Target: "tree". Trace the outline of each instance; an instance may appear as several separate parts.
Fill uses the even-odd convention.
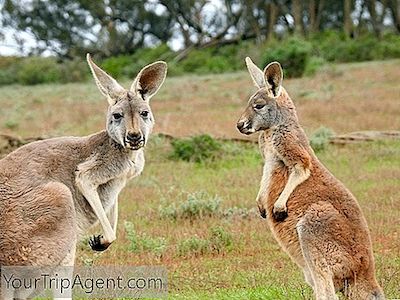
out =
[[[146,38],[153,39],[153,43],[158,41],[167,42],[171,36],[173,23],[168,12],[159,14],[149,9],[148,1],[110,0],[93,1],[89,0],[50,0],[46,1],[36,0],[25,1],[11,0],[6,0],[3,9],[4,24],[22,31],[30,32],[38,42],[35,52],[40,53],[46,50],[51,50],[61,57],[69,58],[87,51],[95,52],[103,56],[132,53],[144,45]]]

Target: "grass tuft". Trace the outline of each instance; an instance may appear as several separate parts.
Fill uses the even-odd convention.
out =
[[[329,128],[324,127],[320,127],[311,135],[310,140],[310,144],[313,149],[315,152],[319,152],[325,150],[328,144],[329,144],[330,138],[334,136],[334,132]]]
[[[210,217],[219,214],[220,209],[221,199],[217,196],[212,196],[205,192],[201,191],[202,192],[191,193],[187,195],[187,199],[184,201],[175,202],[165,207],[161,206],[159,208],[159,213],[162,218],[166,218],[175,220],[180,219],[201,219],[206,217]]]

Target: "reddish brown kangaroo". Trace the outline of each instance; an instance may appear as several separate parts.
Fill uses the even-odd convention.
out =
[[[246,63],[251,76],[258,90],[249,100],[246,108],[236,125],[242,134],[249,134],[260,131],[259,146],[265,162],[261,184],[257,199],[259,209],[262,217],[266,218],[274,236],[286,253],[302,268],[307,282],[313,288],[316,300],[337,299],[336,292],[341,291],[347,298],[361,300],[384,299],[384,294],[375,277],[375,267],[370,236],[366,221],[355,198],[348,189],[325,168],[315,155],[304,132],[299,124],[294,104],[282,86],[283,72],[279,62],[272,62],[262,71],[247,57]]]

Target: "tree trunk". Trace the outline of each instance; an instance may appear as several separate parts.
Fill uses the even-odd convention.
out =
[[[372,26],[374,32],[377,37],[380,37],[381,29],[381,24],[379,24],[377,16],[376,7],[376,1],[374,0],[371,0],[367,1],[367,7],[370,15],[370,19]]]
[[[268,9],[268,20],[267,31],[267,35],[266,39],[269,40],[274,37],[274,27],[276,24],[278,12],[278,9],[276,4],[272,2],[271,1],[268,5],[267,3]]]
[[[314,33],[316,28],[315,24],[316,22],[316,13],[317,15],[316,8],[316,1],[314,0],[310,0],[309,3],[309,16],[310,20],[309,25],[309,31],[310,33]]]
[[[300,0],[293,0],[292,3],[292,13],[294,20],[294,32],[299,35],[302,34],[302,23],[303,25],[302,18],[302,4]]]
[[[344,0],[344,16],[343,14],[344,20],[344,30],[347,37],[352,37],[353,33],[353,25],[351,17],[352,0]]]
[[[391,13],[394,25],[397,32],[400,33],[400,0],[392,0],[388,1],[388,6]]]

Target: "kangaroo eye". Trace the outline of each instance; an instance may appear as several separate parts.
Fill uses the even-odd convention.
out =
[[[124,116],[120,113],[113,113],[113,119],[117,121],[122,119],[123,117]]]
[[[147,116],[148,118],[149,112],[147,111],[142,111],[140,114],[141,116],[146,118]]]
[[[264,106],[265,108],[265,104],[257,104],[254,106],[256,110],[257,108],[258,110],[263,108]]]

